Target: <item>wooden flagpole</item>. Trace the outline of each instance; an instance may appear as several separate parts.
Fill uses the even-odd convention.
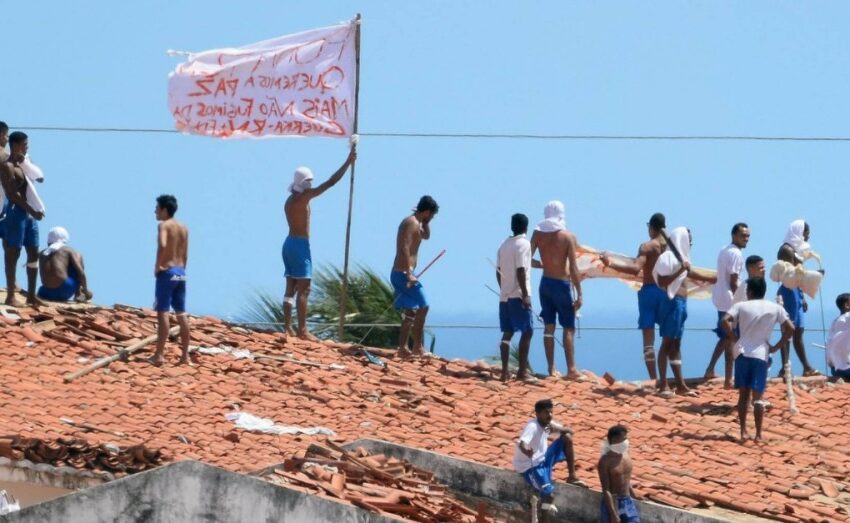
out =
[[[355,165],[356,161],[352,161],[351,168],[347,221],[345,240],[343,273],[340,298],[338,336],[338,340],[342,341],[344,333],[347,302],[350,242],[354,191],[355,177]],[[355,51],[356,55],[355,70],[355,112],[353,126],[353,133],[357,135],[358,129],[359,99],[360,75],[360,34],[361,16],[359,12],[355,18]]]

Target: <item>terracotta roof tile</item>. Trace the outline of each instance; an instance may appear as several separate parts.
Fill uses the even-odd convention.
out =
[[[773,403],[765,421],[766,444],[737,444],[736,396],[715,383],[698,386],[699,397],[664,399],[636,385],[601,379],[587,372],[588,382],[544,380],[537,385],[499,382],[493,368],[457,360],[391,361],[386,370],[367,364],[344,344],[303,342],[274,333],[254,332],[209,317],[192,318],[193,344],[209,347],[235,347],[287,359],[236,359],[228,354],[198,355],[199,365],[193,369],[176,366],[179,350],[169,343],[165,367],[148,366],[141,352],[65,384],[61,377],[156,332],[155,313],[118,305],[114,308],[20,310],[21,320],[0,328],[0,420],[5,432],[52,449],[60,437],[84,439],[86,445],[111,443],[128,448],[144,443],[146,449],[167,449],[166,459],[196,459],[243,473],[280,462],[320,440],[318,436],[277,436],[238,430],[223,415],[237,409],[287,425],[329,427],[341,442],[371,436],[510,469],[513,442],[539,398],[553,397],[558,418],[573,427],[579,473],[594,489],[599,487],[595,469],[600,440],[609,424],[625,423],[631,432],[635,487],[639,496],[683,508],[714,505],[784,521],[814,520],[850,521],[845,504],[850,496],[850,455],[845,451],[850,427],[844,420],[850,407],[850,386],[810,381],[795,387],[800,414],[791,416],[785,407],[785,390],[781,382],[771,383],[764,398]],[[107,458],[87,461],[74,455],[62,460],[73,466],[106,470],[115,463]],[[326,367],[333,362],[347,367],[340,371]],[[78,426],[65,425],[59,418],[72,418]],[[567,473],[558,467],[555,475],[563,481]],[[376,350],[384,358],[392,353]]]

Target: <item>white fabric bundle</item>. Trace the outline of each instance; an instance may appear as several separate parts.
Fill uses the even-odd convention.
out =
[[[565,230],[565,208],[563,203],[554,199],[553,201],[548,202],[544,208],[544,219],[536,225],[536,230],[543,232],[555,232]]]
[[[806,270],[802,264],[795,266],[785,261],[779,260],[771,267],[769,275],[771,280],[775,282],[780,283],[787,288],[792,289],[800,288],[805,294],[812,298],[816,297],[823,279],[823,274],[817,271]]]
[[[652,273],[657,284],[660,276],[669,276],[679,271],[682,266],[670,247],[658,259]],[[669,238],[671,245],[675,247],[681,256],[683,261],[689,261],[690,249],[690,236],[686,227],[677,227],[670,233]],[[687,278],[687,272],[683,272],[666,289],[668,297],[671,299],[675,296],[680,288]]]
[[[36,190],[34,182],[44,182],[44,176],[42,170],[32,162],[29,156],[27,155],[21,165],[23,171],[28,180],[26,198],[28,204],[35,210],[42,213],[45,213],[45,207]],[[0,186],[0,202],[5,202],[5,194]]]

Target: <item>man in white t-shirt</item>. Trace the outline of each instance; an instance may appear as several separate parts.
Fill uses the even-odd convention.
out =
[[[558,512],[553,503],[554,486],[552,482],[552,469],[556,463],[566,461],[569,473],[568,482],[579,486],[586,486],[583,482],[577,478],[576,472],[571,429],[561,426],[552,420],[553,401],[550,399],[535,402],[535,418],[526,424],[515,447],[513,459],[513,467],[541,497],[541,507],[544,523],[549,521],[549,516]],[[550,446],[548,440],[551,433],[559,433],[557,438]]]
[[[747,301],[735,304],[728,311],[721,322],[724,331],[734,342],[734,349],[737,356],[735,360],[735,386],[739,391],[738,407],[741,441],[750,439],[746,428],[746,420],[751,394],[753,398],[754,413],[756,432],[755,441],[762,441],[762,425],[764,413],[764,402],[762,398],[765,389],[770,362],[770,354],[778,350],[793,335],[794,325],[784,308],[772,301],[764,299],[767,287],[764,278],[747,279]],[[774,345],[769,344],[775,324],[780,324],[782,335],[780,341]],[[740,335],[735,337],[733,325],[737,322]]]
[[[736,295],[744,297],[737,293],[743,282],[740,276],[744,266],[744,260],[742,250],[747,246],[750,236],[749,227],[744,223],[738,223],[733,226],[731,233],[732,242],[721,250],[717,259],[717,283],[713,286],[712,301],[718,312],[717,326],[714,331],[719,338],[705,373],[705,379],[715,378],[714,368],[721,354],[725,354],[724,384],[726,388],[732,388],[732,375],[734,356],[732,338],[726,336],[721,324],[726,313],[734,305]]]
[[[533,331],[532,314],[530,290],[531,286],[530,276],[532,255],[530,242],[526,237],[528,226],[528,218],[523,214],[514,214],[511,219],[511,228],[513,235],[505,240],[498,249],[496,278],[500,288],[499,318],[502,335],[500,350],[502,366],[501,380],[506,383],[510,376],[509,367],[510,343],[515,332],[521,332],[518,350],[519,356],[517,379],[522,380],[528,379],[528,354]]]
[[[840,316],[832,323],[826,345],[827,360],[831,369],[831,373],[835,377],[841,378],[846,381],[850,381],[850,293],[841,293],[836,300],[836,304],[840,312]]]

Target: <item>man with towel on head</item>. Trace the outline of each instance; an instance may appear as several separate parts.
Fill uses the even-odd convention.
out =
[[[689,276],[695,279],[712,282],[716,279],[693,269],[690,264],[691,236],[690,231],[684,227],[676,227],[669,235],[669,250],[660,256],[653,271],[654,278],[660,287],[666,290],[668,301],[662,316],[660,328],[662,343],[659,352],[659,373],[658,390],[665,397],[673,396],[667,382],[667,366],[668,360],[673,373],[676,386],[676,394],[685,395],[695,395],[686,385],[682,373],[681,345],[687,313],[687,298],[688,294],[686,281]]]
[[[80,301],[87,301],[92,298],[92,294],[88,288],[83,259],[79,252],[68,246],[69,240],[69,233],[62,227],[54,227],[48,233],[48,247],[39,254],[39,266],[42,283],[38,290],[38,297],[50,301],[64,302],[73,299]]]
[[[286,200],[284,209],[289,229],[289,233],[282,247],[282,256],[285,268],[286,286],[283,302],[284,321],[286,332],[291,335],[297,334],[291,327],[292,309],[297,303],[298,336],[303,339],[317,340],[306,330],[306,322],[308,299],[311,288],[312,263],[309,238],[310,234],[310,202],[339,182],[352,162],[356,159],[356,147],[352,145],[349,155],[340,168],[327,180],[316,188],[312,187],[313,173],[308,167],[300,167],[295,171],[293,181],[289,187],[290,195]]]
[[[28,138],[25,133],[17,131],[9,135],[10,153],[6,161],[0,164],[0,183],[9,202],[6,218],[3,222],[5,229],[4,247],[7,290],[6,305],[13,306],[19,305],[14,296],[16,287],[16,267],[22,247],[26,249],[27,257],[26,269],[28,282],[27,305],[37,305],[36,286],[38,271],[38,249],[39,243],[37,222],[44,217],[43,209],[37,209],[28,194],[32,192],[24,165],[28,148]]]
[[[658,258],[666,250],[666,242],[660,233],[666,228],[666,217],[661,213],[654,213],[647,224],[650,239],[640,245],[637,257],[625,262],[613,258],[604,253],[600,257],[604,266],[618,271],[636,275],[642,273],[643,281],[641,289],[637,292],[639,311],[638,326],[642,333],[644,359],[651,380],[657,380],[655,349],[655,325],[660,322],[660,317],[667,300],[665,292],[658,287],[653,276],[653,271]]]
[[[578,379],[582,376],[576,368],[574,353],[574,338],[576,313],[582,305],[582,292],[580,276],[576,260],[577,241],[575,236],[566,229],[564,220],[565,210],[562,202],[556,200],[548,202],[544,209],[544,220],[539,222],[531,238],[532,256],[539,249],[541,261],[532,260],[532,267],[544,269],[539,288],[541,308],[540,316],[544,323],[544,345],[548,366],[548,376],[556,377],[554,358],[554,339],[556,316],[563,330],[563,343],[567,364],[567,379]],[[575,299],[573,298],[570,281],[575,288]]]
[[[812,376],[821,374],[808,362],[803,337],[805,326],[805,314],[808,310],[808,306],[801,288],[790,289],[784,285],[780,285],[777,294],[795,328],[793,336],[793,343],[795,351],[804,369],[804,376]],[[808,242],[810,235],[810,227],[803,219],[797,219],[790,224],[783,243],[780,247],[776,259],[790,263],[793,267],[802,264],[805,259],[805,253],[811,249]],[[784,366],[790,359],[790,343],[785,342],[781,348],[782,360],[779,371],[779,377],[784,377]]]

